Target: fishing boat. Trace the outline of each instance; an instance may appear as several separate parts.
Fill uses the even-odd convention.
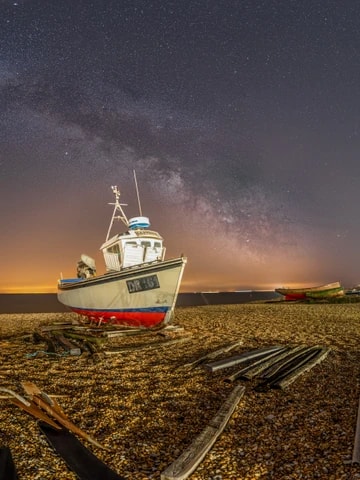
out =
[[[346,295],[345,294],[345,290],[341,285],[340,287],[330,288],[325,289],[321,290],[316,290],[308,292],[306,292],[306,298],[315,299],[321,299],[338,297]]]
[[[275,288],[275,292],[285,296],[285,300],[299,300],[309,298],[313,293],[318,292],[329,292],[334,289],[342,289],[340,282],[335,282],[333,283],[313,287],[293,288]]]
[[[83,253],[77,265],[77,278],[61,278],[58,282],[57,299],[72,311],[96,321],[134,327],[154,328],[168,324],[172,318],[187,258],[182,255],[180,257],[166,260],[165,255],[166,249],[159,233],[151,230],[149,218],[142,216],[140,201],[135,177],[140,215],[129,219],[127,218],[123,209],[125,205],[120,203],[120,192],[117,186],[111,186],[115,199],[114,208],[105,242],[100,246],[104,259],[106,270],[104,274],[97,275],[95,261]],[[115,220],[120,220],[126,227],[124,232],[110,236]]]

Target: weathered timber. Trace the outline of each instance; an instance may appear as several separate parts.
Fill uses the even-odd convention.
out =
[[[25,391],[32,396],[31,405],[36,404],[38,408],[43,410],[57,420],[62,426],[98,447],[103,449],[107,449],[89,435],[74,424],[71,421],[54,398],[50,398],[47,394],[39,389],[34,383],[25,381],[21,383]],[[60,428],[54,421],[52,426],[56,428]],[[22,403],[21,401],[17,400],[17,402]],[[23,408],[23,405],[18,405]]]
[[[76,333],[69,332],[65,331],[64,336],[71,339],[96,343],[97,345],[101,345],[107,340],[98,336],[91,335],[87,335]]]
[[[53,333],[53,334],[57,341],[65,351],[67,351],[70,355],[77,356],[81,355],[81,348],[76,345],[72,342],[70,341],[61,334],[57,333]]]
[[[351,462],[360,464],[360,401],[359,399],[357,418],[356,428],[354,442],[352,457],[352,458]]]
[[[272,365],[267,368],[261,373],[260,378],[266,379],[273,376],[285,366],[294,359],[306,352],[310,347],[304,345],[300,345],[291,349],[288,353],[284,358]]]
[[[49,332],[63,330],[70,329],[74,328],[74,324],[70,323],[65,323],[63,324],[43,325],[39,327],[40,331],[43,332]]]
[[[12,403],[28,413],[34,417],[45,422],[50,425],[54,428],[57,429],[61,429],[61,427],[55,422],[39,408],[32,402],[29,402],[29,405],[24,404],[21,400],[20,402],[17,398],[11,398],[10,401]]]
[[[98,442],[89,435],[74,424],[65,416],[61,413],[58,412],[56,408],[54,408],[50,405],[38,395],[34,395],[33,400],[36,404],[59,422],[63,426],[67,429],[83,438],[91,443],[96,446],[103,449],[108,450],[107,448]]]
[[[214,351],[207,354],[193,361],[183,365],[185,367],[191,367],[196,366],[206,361],[211,360],[218,357],[220,355],[224,353],[228,353],[229,352],[238,346],[242,345],[244,341],[240,340],[239,340]]]
[[[159,348],[189,341],[192,337],[182,337],[182,338],[152,342],[145,344],[135,344],[123,347],[115,348],[109,350],[105,350],[103,353],[107,355],[114,355],[123,353],[128,351],[144,349]]]
[[[269,352],[273,351],[277,351],[284,347],[278,346],[267,347],[262,349],[258,349],[246,352],[242,354],[230,357],[225,359],[210,363],[204,365],[204,367],[212,372],[214,372],[220,369],[227,368],[236,365],[240,363],[244,363],[253,359],[266,356]]]
[[[277,382],[281,380],[299,368],[306,363],[316,355],[321,349],[321,347],[308,347],[305,351],[300,354],[298,354],[293,358],[288,361],[278,372],[267,379],[267,382],[272,385]]]
[[[240,377],[249,379],[256,375],[256,373],[253,373],[266,368],[272,363],[277,361],[281,355],[285,355],[290,350],[286,347],[285,347],[277,351],[273,351],[264,356],[259,359],[254,361],[249,365],[245,367],[231,375],[223,379],[228,382],[232,382]]]
[[[125,336],[131,336],[149,334],[149,332],[144,329],[139,329],[127,330],[122,330],[102,331],[102,336],[109,338]]]
[[[22,381],[21,384],[25,391],[31,398],[35,395],[37,395],[45,401],[58,413],[70,421],[70,420],[65,413],[55,398],[56,396],[47,394],[40,389],[35,383],[28,381]]]
[[[50,353],[57,353],[59,346],[58,342],[48,333],[46,332],[42,332],[38,330],[36,330],[33,334],[34,343],[37,343],[42,342],[46,343],[47,347],[46,351]]]
[[[54,398],[52,399],[57,398],[67,398],[70,396],[66,395],[49,395],[49,397]],[[0,395],[0,399],[5,399],[3,400],[13,398],[13,396],[11,395]]]
[[[330,351],[330,348],[322,348],[313,358],[307,361],[304,365],[297,369],[293,372],[287,375],[281,380],[273,384],[273,387],[284,389],[285,388],[292,383],[302,374],[308,371],[326,358]]]
[[[241,377],[249,380],[257,376],[263,372],[264,371],[275,365],[282,360],[288,356],[291,349],[291,347],[287,347],[282,351],[280,351],[268,360],[263,362],[256,366],[254,366],[241,376]]]
[[[270,388],[273,388],[275,384],[282,380],[287,376],[294,372],[303,365],[304,365],[318,354],[319,348],[317,347],[309,347],[302,354],[298,355],[290,360],[277,372],[263,382],[257,386],[255,390],[260,391],[264,391]]]
[[[161,474],[161,480],[182,480],[188,477],[198,466],[224,429],[229,419],[243,395],[245,391],[245,387],[237,385],[232,391],[215,416],[205,428],[195,439],[189,447],[169,466]]]

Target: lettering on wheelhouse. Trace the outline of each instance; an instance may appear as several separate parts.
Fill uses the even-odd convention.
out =
[[[160,286],[157,275],[152,275],[144,277],[138,278],[134,280],[127,280],[126,282],[129,293],[133,293],[143,291],[159,288],[160,288]]]

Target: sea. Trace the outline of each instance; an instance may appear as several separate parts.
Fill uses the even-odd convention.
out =
[[[275,300],[282,296],[273,291],[251,290],[243,290],[245,291],[225,292],[201,292],[179,293],[178,296],[176,306],[196,306],[247,303],[257,301]],[[57,296],[55,293],[15,294],[0,294],[0,314],[27,313],[48,313],[69,312],[69,310],[57,300]]]

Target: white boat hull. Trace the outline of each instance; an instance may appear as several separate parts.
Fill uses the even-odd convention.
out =
[[[70,279],[60,280],[58,284],[58,300],[75,312],[100,321],[129,326],[150,328],[168,323],[172,317],[186,261],[185,256],[175,259],[162,261],[125,268],[120,271],[97,276],[87,279]]]

